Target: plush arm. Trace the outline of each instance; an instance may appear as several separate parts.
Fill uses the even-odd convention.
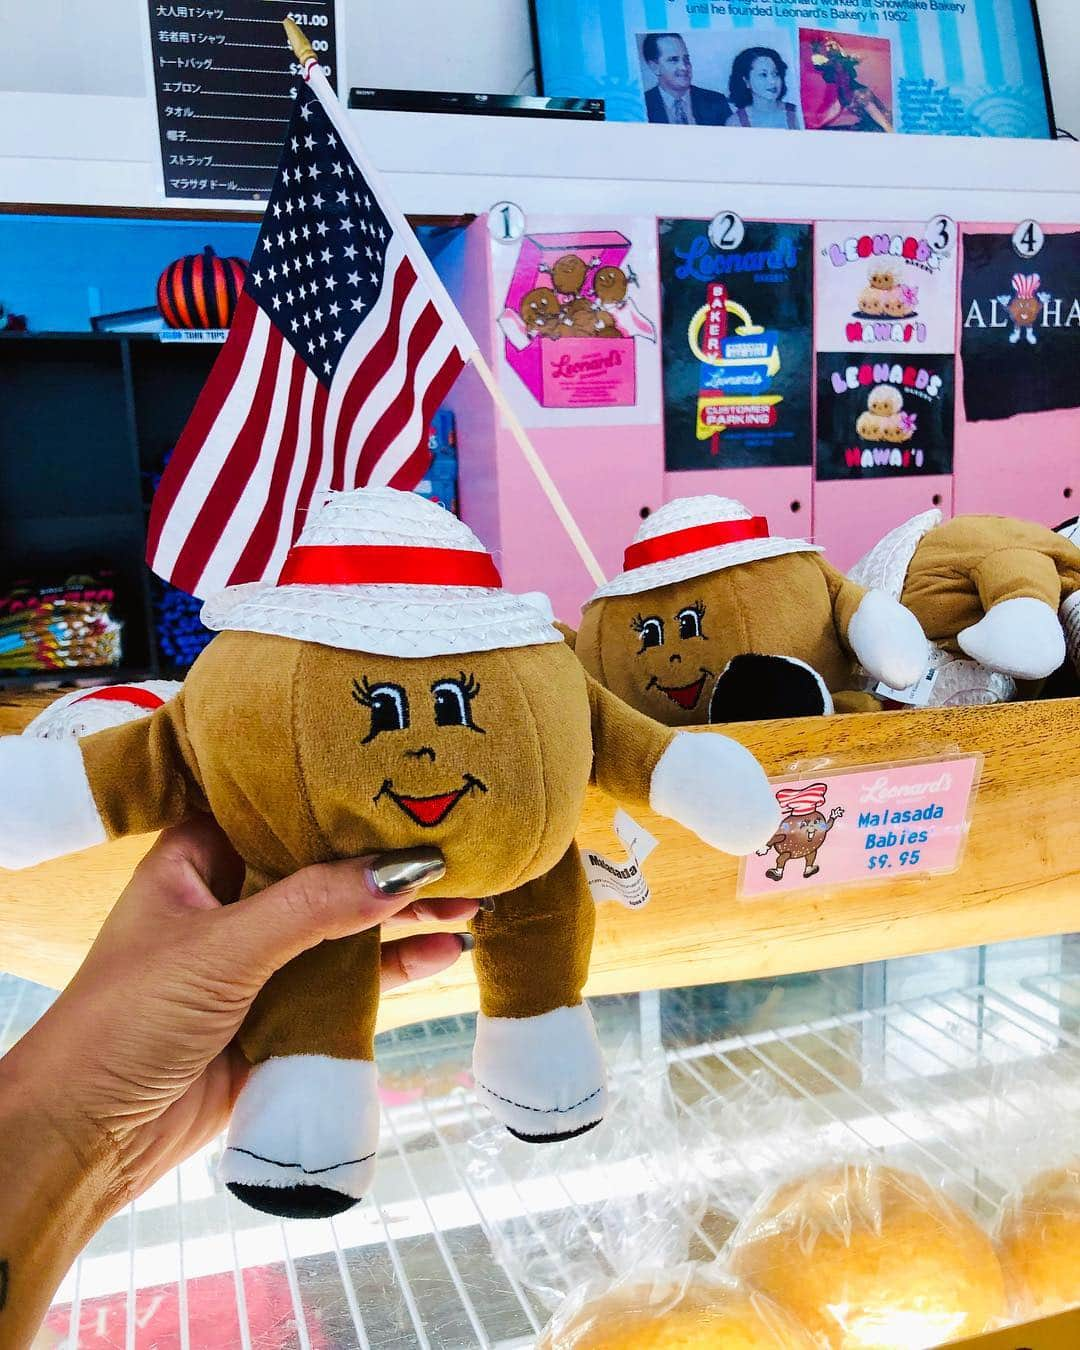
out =
[[[763,770],[749,751],[730,738],[711,732],[676,732],[635,711],[589,677],[594,753],[593,782],[606,793],[630,807],[648,805],[652,810],[685,826],[713,847],[737,855],[751,853],[772,835],[781,815]]]
[[[146,718],[108,729],[79,740],[51,740],[17,736],[0,738],[0,868],[23,868],[124,835],[152,831],[178,822],[206,805],[193,768],[194,762],[184,729],[182,699],[178,698]]]
[[[851,580],[819,555],[814,556],[824,575],[832,602],[835,627],[841,642],[872,677],[898,689],[905,688],[921,679],[928,668],[930,655],[927,640],[916,617],[896,600],[881,590],[867,590]]]

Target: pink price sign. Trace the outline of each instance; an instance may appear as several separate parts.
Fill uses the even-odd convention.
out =
[[[959,867],[969,828],[970,813],[983,757],[976,755],[925,761],[871,766],[820,775],[772,780],[783,819],[766,847],[743,861],[738,890],[739,898],[754,899],[780,891],[797,891],[924,874],[948,873]]]

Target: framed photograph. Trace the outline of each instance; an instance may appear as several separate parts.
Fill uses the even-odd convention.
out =
[[[605,99],[607,120],[675,124],[1049,139],[1055,133],[1036,0],[942,0],[919,8],[901,0],[894,6],[703,3],[698,0],[532,0],[542,93],[551,96]]]

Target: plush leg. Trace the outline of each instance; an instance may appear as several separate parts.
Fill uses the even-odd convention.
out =
[[[607,1099],[606,1074],[591,1015],[580,994],[587,976],[594,928],[594,903],[574,844],[548,874],[496,899],[493,911],[479,913],[473,924],[476,943],[474,958],[481,993],[473,1067],[478,1094],[494,1115],[513,1135],[533,1143],[569,1138],[593,1128],[603,1118]]]
[[[1066,655],[1065,640],[1058,612],[1063,587],[1053,559],[1032,549],[1004,549],[989,555],[976,571],[975,578],[985,617],[957,634],[957,643],[968,656],[991,669],[1016,678],[1033,680],[1047,677],[1064,662]]]
[[[221,1171],[228,1188],[253,1208],[282,1217],[323,1217],[347,1210],[367,1192],[373,1173],[380,1125],[373,1043],[379,984],[379,932],[374,929],[353,937],[325,942],[292,961],[266,984],[241,1030],[239,1045],[254,1067],[234,1110]]]

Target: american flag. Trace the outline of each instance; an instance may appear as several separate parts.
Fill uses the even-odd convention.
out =
[[[230,584],[276,578],[311,502],[323,491],[374,484],[412,489],[428,466],[427,429],[433,414],[476,346],[407,224],[374,181],[331,88],[314,63],[298,91],[277,177],[229,334],[154,496],[146,559],[154,572],[177,587],[202,598]]]

